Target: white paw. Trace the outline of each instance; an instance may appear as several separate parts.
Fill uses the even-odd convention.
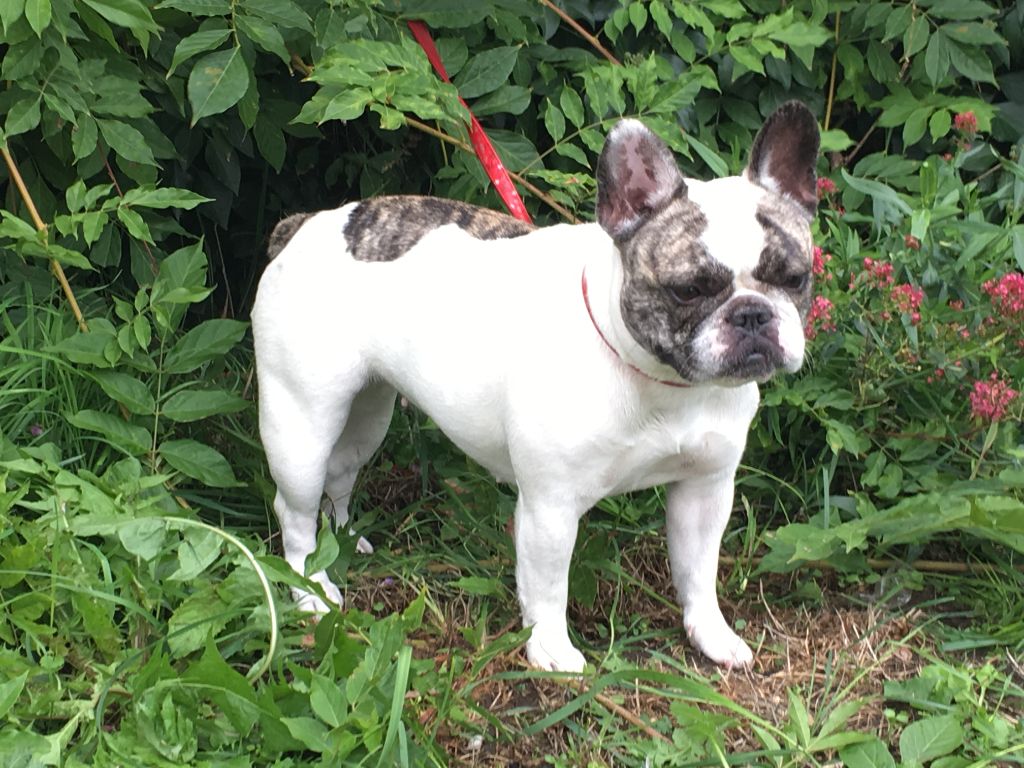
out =
[[[717,618],[699,622],[686,621],[686,630],[691,643],[707,657],[715,663],[728,669],[747,667],[753,663],[753,653],[747,644],[727,626],[723,619]]]
[[[575,648],[563,632],[560,638],[556,633],[540,633],[535,625],[533,633],[526,646],[527,658],[531,666],[545,671],[564,672],[579,674],[583,672],[586,664],[583,654]]]
[[[373,545],[366,539],[360,536],[356,545],[356,551],[361,554],[371,554],[375,551]]]
[[[310,580],[319,584],[330,603],[326,602],[319,596],[309,591],[298,588],[292,588],[292,593],[299,609],[306,613],[325,614],[341,608],[345,602],[338,587],[321,571],[311,576]]]

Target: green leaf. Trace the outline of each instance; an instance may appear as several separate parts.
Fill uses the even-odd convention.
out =
[[[163,369],[166,373],[188,373],[228,352],[244,335],[247,326],[243,322],[231,319],[212,319],[203,322],[183,335],[165,357]]]
[[[564,86],[560,94],[559,100],[559,104],[565,116],[574,126],[578,128],[582,127],[585,118],[583,102],[578,93],[571,86]]]
[[[565,119],[561,111],[548,100],[545,103],[544,120],[545,128],[556,144],[564,137],[566,126]]]
[[[192,109],[192,117],[190,125],[194,126],[201,118],[221,113],[238,103],[247,91],[250,81],[250,74],[242,56],[241,47],[234,47],[230,49],[207,54],[196,62],[189,77],[187,88],[188,99]]]
[[[217,532],[205,529],[187,528],[183,533],[183,538],[179,544],[177,553],[178,569],[167,578],[177,581],[190,581],[208,568],[219,556],[224,539]]]
[[[80,115],[78,126],[72,126],[71,131],[72,148],[75,160],[80,160],[88,156],[95,150],[98,139],[97,125],[95,119],[88,115]]]
[[[504,84],[495,90],[473,102],[473,112],[479,117],[499,113],[518,115],[525,111],[530,104],[532,95],[531,90],[523,86]]]
[[[148,143],[142,133],[133,126],[121,121],[101,118],[96,118],[96,123],[105,142],[116,154],[132,162],[153,166],[157,165]]]
[[[472,57],[453,81],[463,99],[475,98],[495,90],[507,81],[517,60],[519,50],[519,46],[501,46],[484,51]]]
[[[140,0],[81,0],[87,5],[113,24],[135,30],[141,29],[150,32],[158,32],[159,28],[154,21],[147,6]]]
[[[337,540],[337,536],[329,525],[322,525],[317,535],[317,542],[315,550],[307,556],[304,566],[305,574],[310,575],[326,569],[333,564],[340,554],[340,547]]]
[[[215,49],[227,39],[232,32],[228,27],[221,29],[205,29],[181,39],[175,49],[167,76],[172,75],[179,65],[198,54]]]
[[[146,517],[127,521],[116,528],[118,538],[128,552],[148,562],[154,559],[164,552],[164,543],[167,533],[167,524],[159,518],[153,517]]]
[[[217,414],[235,413],[247,408],[247,401],[230,392],[223,390],[182,390],[171,396],[162,406],[161,413],[168,418],[178,422],[191,422]]]
[[[927,761],[950,753],[964,743],[964,732],[959,718],[952,715],[941,715],[924,718],[908,725],[900,735],[899,743],[901,759],[905,763],[921,764]]]
[[[933,113],[929,121],[929,132],[933,141],[936,141],[948,134],[952,124],[952,117],[950,112],[945,109],[939,109]]]
[[[227,606],[211,589],[195,592],[184,600],[174,611],[167,623],[167,643],[173,657],[179,658],[203,647],[212,636],[228,622],[230,615],[226,610]]]
[[[118,416],[89,409],[83,409],[68,417],[68,422],[76,427],[101,434],[112,444],[130,454],[139,454],[144,453],[152,447],[152,436],[146,428],[130,424]]]
[[[904,33],[903,38],[903,55],[908,59],[915,54],[924,49],[928,42],[930,30],[929,22],[927,16],[920,12],[910,23]]]
[[[168,440],[161,444],[158,450],[161,457],[172,467],[182,473],[211,487],[235,487],[241,485],[237,480],[229,464],[222,454],[210,447],[191,439]]]
[[[123,205],[143,207],[155,209],[177,208],[187,210],[191,210],[204,203],[213,201],[211,199],[185,189],[174,187],[165,187],[155,188],[151,186],[143,186],[134,188],[125,193],[121,201]]]
[[[308,717],[284,717],[280,720],[288,730],[292,737],[296,739],[312,752],[322,753],[328,751],[330,747],[328,728],[318,720]]]
[[[236,732],[244,738],[251,732],[261,715],[256,693],[245,677],[225,662],[212,639],[208,638],[204,652],[199,661],[192,664],[182,677],[185,681],[201,687],[219,711],[224,713]]]
[[[310,704],[317,717],[331,727],[336,728],[346,722],[348,718],[347,706],[343,688],[331,679],[314,672],[310,684]]]
[[[400,18],[406,20],[421,20],[431,26],[454,29],[468,27],[484,21],[493,10],[492,4],[481,0],[470,2],[463,0],[402,0]]]
[[[28,671],[25,672],[0,684],[0,718],[5,717],[21,694],[28,676]]]
[[[267,162],[278,172],[282,169],[286,155],[287,147],[283,131],[275,124],[261,116],[257,116],[252,133],[260,153]]]
[[[155,6],[158,9],[173,8],[194,16],[227,16],[231,11],[231,0],[164,0]]]
[[[1005,46],[1007,41],[990,25],[974,22],[945,23],[940,29],[951,39],[970,45],[992,45]]]
[[[765,74],[762,56],[749,45],[731,44],[728,49],[728,52],[736,62],[747,70],[763,75]]]
[[[235,17],[239,31],[258,46],[269,53],[276,55],[286,66],[290,66],[290,55],[284,40],[277,27],[262,18],[252,17],[241,14]]]
[[[948,47],[950,61],[953,67],[965,77],[974,81],[996,84],[991,62],[982,50],[972,47],[967,47],[951,42]]]
[[[50,0],[26,0],[24,11],[29,24],[37,36],[41,36],[43,31],[49,26],[52,16],[52,9]]]
[[[35,129],[39,124],[41,116],[41,97],[33,95],[24,97],[15,102],[9,109],[4,127],[4,133],[9,137],[28,132]]]
[[[117,209],[117,217],[125,226],[131,236],[139,240],[151,244],[155,243],[148,225],[139,213],[120,204]]]
[[[845,768],[896,768],[896,763],[885,744],[876,737],[871,737],[869,740],[840,749],[839,755]]]
[[[929,40],[925,56],[925,72],[932,85],[938,85],[947,75],[950,64],[949,44],[940,29],[937,33],[932,35]]]
[[[105,393],[133,413],[143,415],[153,414],[155,409],[155,401],[146,384],[132,376],[123,373],[111,371],[100,371],[92,374]]]

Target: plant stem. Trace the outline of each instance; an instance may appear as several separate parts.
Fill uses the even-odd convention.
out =
[[[36,228],[46,236],[47,230],[46,224],[42,220],[13,158],[6,146],[0,146],[0,150],[9,168],[12,177],[24,201]],[[50,258],[50,267],[62,288],[81,331],[88,332],[88,327],[62,267],[56,259]]]
[[[550,0],[539,0],[540,3],[551,10],[568,24],[600,53],[606,59],[613,64],[621,67],[621,62],[603,46],[595,36],[588,32],[575,20],[564,11],[559,8]]]
[[[837,55],[839,42],[841,11],[837,10],[835,19],[834,34],[836,49],[833,51],[829,84],[828,96],[823,126],[824,130],[829,130],[830,125],[835,93],[835,84],[838,60]]]

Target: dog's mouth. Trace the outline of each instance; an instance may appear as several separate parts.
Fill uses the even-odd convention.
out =
[[[771,377],[785,363],[785,356],[778,342],[764,335],[745,336],[735,341],[723,357],[720,368],[721,374],[729,378],[758,381],[764,381]]]

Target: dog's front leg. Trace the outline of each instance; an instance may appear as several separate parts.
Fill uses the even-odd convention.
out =
[[[517,502],[515,519],[516,578],[524,625],[533,627],[532,635],[527,643],[527,657],[531,665],[544,670],[570,672],[582,672],[585,666],[585,658],[572,644],[568,635],[566,615],[569,567],[578,527],[579,513],[563,504],[547,504],[533,499],[528,500],[522,492]]]
[[[668,545],[673,579],[683,611],[685,628],[692,644],[713,661],[728,668],[749,665],[754,658],[750,648],[727,624],[720,610],[716,590],[718,561],[721,539],[731,512],[734,490],[734,471],[727,471],[706,478],[678,482],[669,488],[667,504],[667,523]]]

